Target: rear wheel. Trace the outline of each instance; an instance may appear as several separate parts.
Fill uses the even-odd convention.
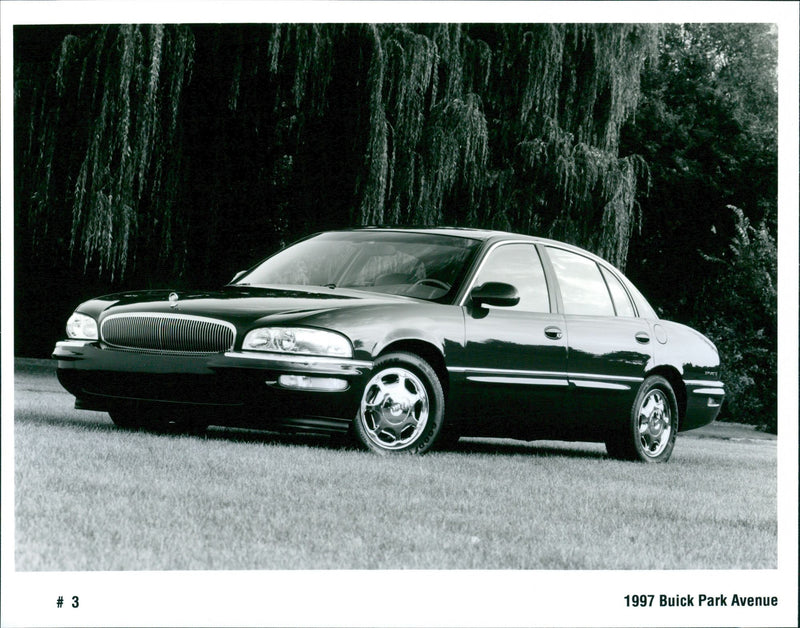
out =
[[[359,409],[354,425],[355,435],[365,447],[378,453],[424,453],[430,449],[442,428],[444,412],[444,396],[441,384],[433,368],[416,355],[398,352],[381,356],[375,363],[374,373],[364,388]]]
[[[651,463],[666,462],[670,457],[674,447],[678,429],[678,414],[676,398],[673,389],[667,380],[660,376],[650,376],[642,383],[633,404],[629,420],[623,429],[610,435],[606,440],[606,448],[611,457],[626,460],[635,460]]]

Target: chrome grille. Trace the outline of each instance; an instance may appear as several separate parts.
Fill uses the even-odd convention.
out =
[[[118,348],[173,353],[214,353],[227,351],[233,348],[235,336],[235,329],[233,325],[224,321],[194,316],[175,314],[133,313],[110,315],[104,319],[101,325],[101,338],[108,344]]]

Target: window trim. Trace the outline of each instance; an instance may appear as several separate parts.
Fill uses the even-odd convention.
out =
[[[607,288],[611,297],[616,317],[627,318],[640,318],[640,317],[636,303],[624,282],[612,269],[606,265],[598,263],[603,279],[606,283]],[[627,298],[633,312],[633,317],[624,316],[619,314],[617,310],[617,305],[614,299],[614,295],[608,284],[606,273],[612,276],[619,284],[622,288],[624,293]]]
[[[538,242],[530,240],[514,239],[516,240],[502,240],[489,245],[469,279],[465,284],[465,289],[457,303],[461,308],[470,302],[470,294],[481,272],[490,256],[498,248],[505,245],[520,244],[532,247],[541,264],[548,296],[549,312],[534,312],[526,310],[516,310],[512,308],[501,308],[511,311],[523,311],[529,314],[553,314],[560,313],[560,301],[555,297],[557,284],[553,283],[551,276],[552,268],[547,257],[543,256]]]
[[[616,307],[614,300],[602,271],[602,267],[605,266],[592,256],[554,244],[548,243],[544,245],[544,249],[554,249],[575,255],[583,258],[595,265],[601,278],[612,306],[613,315],[595,314],[576,314],[567,312],[563,302],[563,297],[558,277],[549,255],[549,251],[546,251],[548,258],[549,269],[552,273],[554,282],[558,290],[559,304],[559,311],[562,315],[569,316],[589,316],[601,318],[617,318]],[[634,310],[636,313],[636,307],[634,303]],[[628,298],[633,304],[633,299]],[[637,312],[636,317],[639,317]]]
[[[619,316],[616,303],[615,304],[614,296],[610,288],[608,280],[603,272],[603,268],[595,262],[607,292],[610,298],[613,313],[615,318]]]

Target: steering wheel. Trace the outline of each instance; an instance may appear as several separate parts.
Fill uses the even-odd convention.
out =
[[[412,289],[419,285],[430,284],[443,289],[446,291],[449,291],[451,287],[450,285],[444,282],[434,278],[424,278],[417,281],[412,285]]]

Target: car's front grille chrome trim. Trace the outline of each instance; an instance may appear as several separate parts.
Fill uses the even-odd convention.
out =
[[[228,322],[211,318],[180,314],[162,313],[137,313],[114,314],[107,316],[100,324],[100,335],[103,342],[112,347],[126,350],[186,354],[206,354],[223,353],[232,349],[235,341],[236,331],[234,325]]]

